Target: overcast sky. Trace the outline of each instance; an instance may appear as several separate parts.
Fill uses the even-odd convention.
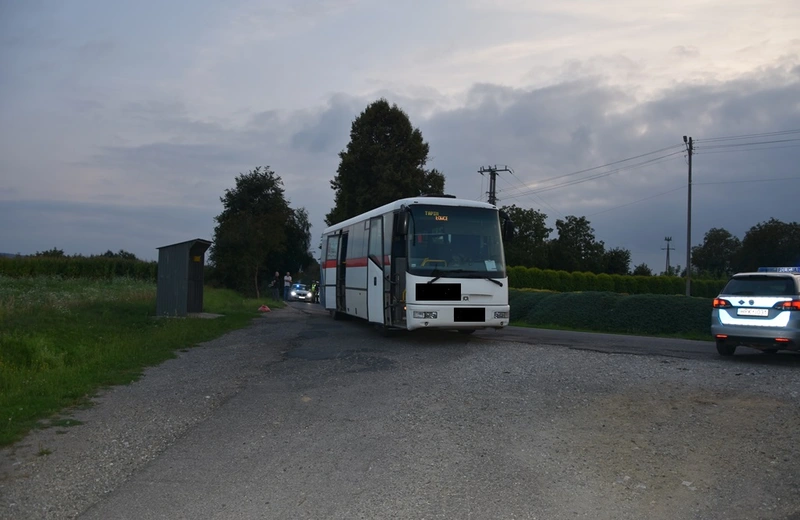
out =
[[[476,171],[483,165],[509,166],[514,173],[501,173],[497,183],[499,202],[544,211],[551,227],[567,215],[586,216],[607,248],[622,247],[632,251],[632,266],[645,262],[657,273],[665,269],[665,236],[672,236],[671,264],[685,266],[687,230],[687,161],[682,135],[694,137],[691,244],[699,245],[708,229],[721,226],[741,238],[750,227],[773,217],[788,222],[800,220],[800,5],[797,0],[626,0],[545,2],[532,0],[245,0],[213,1],[0,0],[0,252],[29,254],[56,247],[72,255],[126,249],[145,259],[157,259],[157,247],[194,238],[213,239],[214,217],[221,212],[220,197],[238,174],[266,164],[282,177],[291,206],[308,209],[315,246],[334,201],[330,185],[355,116],[381,96],[403,109],[431,147],[429,164],[446,174],[445,192],[467,199],[487,200],[488,180]]]

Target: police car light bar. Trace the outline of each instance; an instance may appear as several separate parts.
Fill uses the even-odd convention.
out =
[[[759,267],[757,272],[768,272],[789,273],[800,273],[800,267]]]

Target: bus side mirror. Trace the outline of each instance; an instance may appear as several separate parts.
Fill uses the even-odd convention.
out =
[[[508,243],[512,242],[514,236],[515,228],[514,222],[509,219],[503,220],[502,233],[504,242]]]
[[[409,213],[405,210],[395,215],[394,226],[394,232],[395,236],[405,236],[408,232],[408,217]]]

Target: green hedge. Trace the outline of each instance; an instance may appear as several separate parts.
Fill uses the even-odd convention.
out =
[[[705,298],[652,294],[628,295],[605,291],[601,292],[596,291],[560,293],[511,289],[508,294],[511,308],[511,321],[532,326],[552,326],[612,333],[624,333],[646,335],[710,335],[711,299]]]
[[[648,294],[685,295],[685,279],[679,277],[657,276],[641,276],[598,274],[587,272],[570,272],[521,267],[508,268],[509,283],[511,288],[520,289],[531,289],[564,292],[589,291],[610,292],[628,294]],[[726,280],[692,280],[692,296],[711,298],[715,297],[725,285]]]
[[[65,257],[61,258],[45,257],[16,257],[12,258],[0,258],[0,274],[15,278],[35,276],[55,276],[66,278],[109,279],[117,277],[126,277],[140,280],[157,281],[157,263],[144,261],[102,257]]]

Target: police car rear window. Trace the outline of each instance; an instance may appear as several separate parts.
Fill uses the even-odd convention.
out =
[[[796,294],[794,279],[787,277],[748,276],[744,277],[737,277],[730,280],[723,291],[724,294],[732,295],[751,296],[791,296]]]

